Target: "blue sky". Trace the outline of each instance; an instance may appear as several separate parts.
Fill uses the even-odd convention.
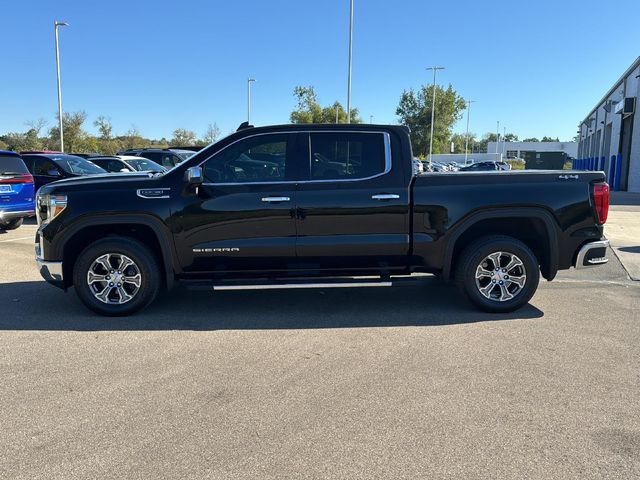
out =
[[[123,133],[134,124],[147,137],[169,137],[177,126],[203,133],[208,123],[216,122],[226,135],[246,118],[246,80],[249,75],[259,80],[252,89],[252,124],[261,125],[287,122],[295,103],[291,92],[296,85],[314,85],[323,105],[339,100],[346,104],[348,18],[349,0],[278,0],[208,1],[112,0],[101,2],[81,0],[5,0],[2,9],[2,65],[13,73],[0,76],[0,132],[26,130],[25,122],[44,116],[52,125],[57,106],[53,30],[54,19],[70,22],[60,33],[64,111],[86,110],[91,123],[99,114],[111,117],[116,133]],[[395,109],[402,91],[431,81],[425,66],[436,64],[447,67],[439,76],[439,84],[451,83],[462,96],[476,100],[471,111],[471,131],[481,134],[495,130],[497,121],[521,137],[551,135],[567,141],[575,135],[577,124],[640,53],[640,35],[636,24],[640,13],[639,0],[619,0],[609,12],[602,1],[584,0],[491,1],[355,0],[352,103],[367,122],[372,114],[375,123],[396,123]],[[464,118],[455,129],[465,131]],[[632,22],[628,28],[623,27],[627,18]]]

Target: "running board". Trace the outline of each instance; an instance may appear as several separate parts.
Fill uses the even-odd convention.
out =
[[[241,279],[226,280],[222,279],[214,280],[182,280],[181,283],[190,290],[219,291],[260,290],[295,289],[314,289],[347,288],[390,287],[405,285],[415,285],[425,278],[425,274],[419,274],[410,276],[396,277],[364,276],[342,277],[327,277],[313,278],[303,277],[281,278],[258,278],[239,280]]]
[[[390,287],[394,284],[390,281],[380,281],[376,282],[347,282],[325,283],[293,283],[271,284],[259,284],[237,285],[213,285],[213,291],[234,290],[261,290],[284,289],[297,289],[332,288],[351,288],[374,287]]]

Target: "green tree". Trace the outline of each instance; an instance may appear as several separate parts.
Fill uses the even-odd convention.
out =
[[[136,126],[132,125],[130,129],[122,136],[117,138],[121,144],[124,149],[143,148],[149,147],[151,143],[148,139],[143,138],[140,133]]]
[[[465,149],[465,134],[461,134],[455,133],[452,136],[450,141],[454,144],[454,151],[450,153],[464,153]]]
[[[489,142],[495,142],[498,136],[494,133],[485,133],[480,140],[476,141],[474,147],[473,151],[478,153],[483,152],[483,153],[487,152]],[[487,153],[493,153],[492,151]]]
[[[553,138],[553,137],[544,136],[541,140],[541,142],[559,142],[559,138],[557,137]]]
[[[538,138],[534,137],[529,137],[531,138],[526,138],[521,141],[525,142],[539,142],[540,140]]]
[[[195,132],[185,129],[181,128],[177,128],[173,133],[173,137],[169,143],[175,146],[193,146],[196,142],[197,137]]]
[[[204,145],[208,145],[215,142],[219,138],[220,134],[220,130],[215,121],[213,124],[209,124],[201,140],[200,144]]]
[[[411,138],[413,150],[415,155],[427,155],[429,151],[433,92],[433,86],[422,86],[417,92],[412,89],[403,91],[396,112],[402,124],[407,125],[411,130]],[[450,149],[449,141],[453,125],[462,117],[462,111],[467,107],[464,99],[449,85],[446,90],[440,86],[436,86],[435,120],[434,124],[433,153],[447,153]]]
[[[113,156],[122,146],[121,142],[114,138],[113,137],[113,128],[110,119],[104,116],[99,116],[92,124],[97,127],[100,134],[97,140],[98,148],[98,152]]]
[[[64,136],[64,147],[67,152],[95,152],[98,148],[96,138],[88,133],[83,129],[83,125],[86,120],[87,116],[86,112],[82,111],[76,112],[67,112],[63,113],[62,121]],[[50,149],[51,147],[59,148],[59,144],[60,134],[58,126],[54,126],[49,131],[49,137],[48,141]]]
[[[48,123],[46,119],[41,117],[36,120],[33,120],[25,122],[25,126],[29,127],[29,130],[34,130],[36,134],[37,137],[40,137],[42,130]]]
[[[347,123],[347,115],[346,110],[340,102],[336,101],[331,105],[323,108],[318,102],[316,93],[313,86],[306,87],[298,86],[294,88],[294,96],[297,101],[296,109],[291,113],[290,118],[291,123]],[[359,115],[358,109],[352,107],[351,112],[351,123],[363,123]]]
[[[112,140],[112,134],[113,128],[110,119],[104,116],[99,116],[93,123],[95,127],[97,127],[100,133],[100,139],[105,140]]]
[[[45,145],[44,139],[38,137],[36,130],[30,128],[28,131],[23,133],[17,132],[11,132],[3,135],[0,139],[6,146],[7,149],[15,151],[36,150],[41,150]]]
[[[511,133],[507,133],[501,137],[501,141],[512,142],[517,142],[518,140],[518,136],[515,134]]]

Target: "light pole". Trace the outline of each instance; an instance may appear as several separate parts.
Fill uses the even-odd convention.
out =
[[[468,100],[466,101],[467,105],[467,122],[466,126],[465,147],[465,166],[467,163],[468,155],[468,151],[469,129],[470,107],[472,103],[476,102],[472,100]]]
[[[58,27],[64,26],[68,26],[68,23],[62,22],[54,21],[55,44],[56,56],[57,80],[58,106],[59,125],[60,145],[60,151],[64,153],[63,128],[62,106],[61,89],[60,68],[59,53]]]
[[[497,134],[496,139],[496,150],[495,152],[497,155],[498,151],[499,141],[500,137],[499,132],[500,123],[498,119],[497,123],[497,127],[496,134]]]
[[[347,104],[347,123],[350,124],[351,114],[351,94],[352,72],[352,42],[353,20],[354,0],[350,0],[350,8],[349,31],[349,42],[348,65],[348,81]]]
[[[370,124],[373,124],[373,115],[370,115]]]
[[[248,124],[251,124],[250,118],[251,116],[251,84],[252,82],[256,82],[256,80],[252,78],[247,79],[248,92],[247,90],[248,95],[247,102],[248,100],[247,108],[248,106],[247,115],[247,120]]]
[[[429,155],[429,162],[431,162],[432,151],[433,139],[434,126],[435,110],[436,86],[436,72],[439,70],[444,70],[444,67],[438,66],[434,66],[432,67],[428,67],[427,70],[433,70],[432,98],[431,126],[430,138]]]
[[[505,150],[504,151],[503,155],[506,156],[507,149],[506,144],[506,126],[503,126],[503,133],[502,142],[501,155],[503,150]]]

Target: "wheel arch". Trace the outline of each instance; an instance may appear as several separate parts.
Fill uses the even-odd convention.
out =
[[[496,234],[512,236],[526,244],[533,250],[539,260],[542,276],[549,281],[555,277],[559,268],[559,226],[551,213],[541,208],[522,207],[522,208],[496,209],[478,212],[461,221],[451,232],[445,248],[442,276],[445,281],[449,281],[455,268],[456,259],[464,248],[472,241],[484,235]]]
[[[71,286],[72,272],[79,252],[95,240],[112,235],[130,237],[140,241],[152,250],[163,270],[163,275],[166,287],[172,288],[179,265],[171,236],[162,222],[146,215],[128,215],[105,218],[90,218],[78,221],[66,229],[59,242],[56,242],[56,257],[63,260],[64,277],[66,286]]]

